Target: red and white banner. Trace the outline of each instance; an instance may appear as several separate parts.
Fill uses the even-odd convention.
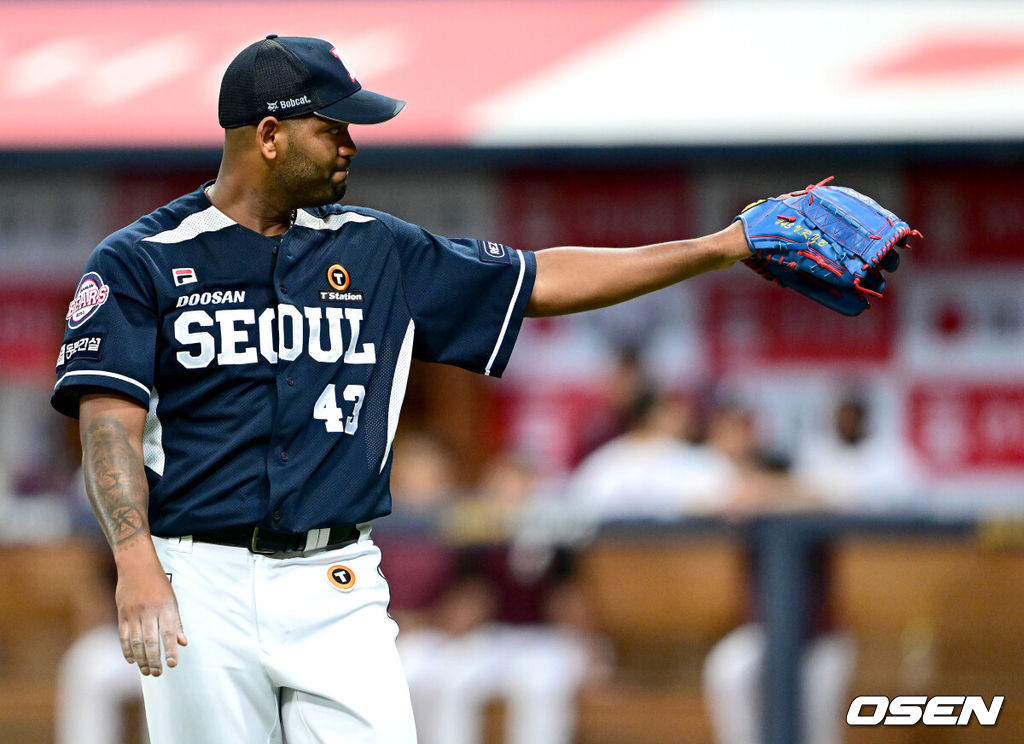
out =
[[[794,292],[781,289],[752,274],[748,275],[730,275],[728,281],[714,281],[706,298],[706,341],[715,369],[722,371],[769,365],[831,367],[849,372],[851,365],[883,365],[889,362],[895,341],[897,294],[888,291],[885,298],[872,300],[872,308],[853,318],[840,315]]]
[[[228,63],[241,49],[273,32],[283,36],[317,36],[333,41],[349,69],[370,89],[410,102],[405,111],[387,126],[358,128],[356,142],[463,144],[475,135],[468,109],[499,91],[535,76],[674,4],[666,0],[609,3],[598,0],[560,0],[556,2],[493,2],[370,0],[338,2],[289,2],[285,14],[280,4],[253,2],[108,2],[13,2],[0,4],[0,97],[6,102],[0,113],[0,148],[133,147],[219,147],[223,136],[216,119],[220,80]]]
[[[953,383],[942,381],[919,383],[910,393],[908,403],[909,432],[912,442],[934,473],[941,475],[961,474],[966,471],[1015,471],[1024,474],[1024,384]]]
[[[918,375],[930,377],[966,377],[974,379],[990,379],[994,377],[1024,382],[1024,266],[1006,262],[1002,265],[988,264],[989,268],[970,268],[967,259],[960,269],[919,270],[907,275],[903,318],[900,329],[900,357],[906,369]],[[927,242],[921,249],[925,253],[931,246]]]
[[[0,149],[96,147],[218,147],[222,136],[216,120],[217,91],[225,66],[242,47],[269,34],[325,37],[334,43],[348,66],[369,88],[410,102],[403,114],[382,127],[360,127],[356,140],[397,144],[572,145],[965,141],[1017,139],[1024,127],[1024,58],[1024,4],[918,0],[807,4],[793,0],[729,3],[659,0],[384,0],[308,1],[280,2],[28,2],[0,3]],[[763,74],[765,41],[792,38],[774,62],[800,73],[791,91]]]
[[[1009,262],[1024,264],[1022,241],[1024,234],[1024,170],[1019,167],[964,166],[956,167],[917,166],[908,175],[907,183],[908,201],[906,218],[927,237],[913,256],[914,262],[924,265],[944,265],[960,270],[986,265]]]
[[[690,179],[679,169],[669,171],[611,168],[601,169],[570,171],[513,172],[504,178],[499,203],[498,234],[513,246],[534,250],[561,245],[600,246],[634,246],[695,236],[694,200],[691,196]]]
[[[40,382],[44,387],[56,383],[55,370],[69,304],[74,295],[75,283],[65,286],[59,282],[34,284],[6,282],[0,286],[0,294],[3,298],[3,311],[0,315],[0,346],[4,351],[4,362],[0,367],[0,381]]]

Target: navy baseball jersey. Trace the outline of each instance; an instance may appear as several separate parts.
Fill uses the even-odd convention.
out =
[[[210,204],[202,188],[176,200],[106,238],[93,252],[69,309],[51,402],[58,411],[75,417],[81,394],[97,387],[129,396],[148,408],[143,449],[150,490],[150,526],[154,535],[175,536],[252,524],[294,534],[336,524],[362,522],[389,513],[391,447],[412,358],[452,364],[497,377],[508,362],[537,273],[534,256],[494,242],[442,238],[380,211],[335,205],[297,212],[292,226],[283,236],[267,237],[239,225]]]

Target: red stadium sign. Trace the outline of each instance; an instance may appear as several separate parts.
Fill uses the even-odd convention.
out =
[[[4,364],[0,366],[0,380],[11,381],[37,382],[49,388],[56,381],[55,368],[70,302],[75,294],[74,282],[66,286],[60,284],[19,282],[0,285],[0,294],[3,298],[3,312],[0,316],[0,346],[4,351]]]
[[[1019,263],[1024,261],[1024,253],[1021,249],[1021,237],[1024,233],[1024,168],[1000,165],[988,167],[917,167],[908,174],[908,194],[907,219],[926,236],[920,250],[914,252],[913,261],[928,265],[945,264],[958,269],[967,266],[1011,261]]]
[[[501,211],[497,233],[512,246],[534,250],[560,245],[606,246],[631,246],[678,239],[695,233],[689,177],[678,170],[662,171],[605,168],[601,170],[514,172],[505,179],[500,200]]]
[[[217,98],[222,73],[235,53],[272,31],[285,35],[318,35],[335,43],[348,68],[373,90],[411,101],[405,112],[386,127],[360,127],[357,142],[462,144],[470,134],[473,106],[494,93],[540,72],[672,5],[668,0],[641,0],[627,3],[575,0],[544,4],[541,23],[534,3],[410,2],[292,2],[282,15],[278,6],[227,2],[12,2],[0,6],[0,95],[6,104],[0,112],[0,148],[133,147],[220,147],[222,134],[217,122]]]
[[[691,145],[993,140],[1016,140],[1024,124],[1024,106],[1014,92],[1024,83],[1024,17],[1017,3],[906,3],[885,18],[889,34],[877,34],[875,14],[859,12],[854,3],[819,3],[800,15],[799,36],[832,40],[815,48],[814,105],[784,106],[774,85],[750,86],[751,71],[763,66],[761,47],[738,37],[737,21],[758,38],[786,38],[795,32],[790,6],[782,1],[748,2],[739,14],[733,4],[679,0],[360,0],[271,3],[264,0],[204,2],[123,0],[53,1],[9,0],[0,4],[0,149],[219,147],[221,136],[216,119],[218,88],[225,66],[238,50],[270,33],[320,36],[335,44],[347,67],[372,89],[410,101],[402,115],[385,127],[361,127],[357,142],[462,145]],[[734,40],[727,55],[719,54],[722,39]]]
[[[727,281],[712,281],[707,297],[705,330],[709,352],[715,369],[724,370],[764,364],[781,365],[848,366],[852,364],[883,364],[888,362],[892,352],[896,321],[895,298],[890,290],[884,299],[872,300],[872,307],[860,315],[852,318],[838,314],[791,291],[781,289],[752,274],[745,276],[736,268]]]
[[[934,472],[943,475],[971,469],[997,470],[1021,470],[1024,466],[1024,384],[982,384],[930,382],[920,384],[911,391],[908,402],[909,431],[912,442]]]

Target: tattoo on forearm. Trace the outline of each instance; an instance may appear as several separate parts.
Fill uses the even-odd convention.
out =
[[[112,547],[123,546],[139,537],[148,535],[148,520],[146,514],[148,487],[140,454],[132,445],[122,424],[111,416],[94,420],[83,433],[83,468],[87,492],[96,515]]]
[[[110,523],[112,530],[112,536],[117,543],[136,535],[145,530],[145,517],[138,506],[123,506],[116,509],[110,514]]]

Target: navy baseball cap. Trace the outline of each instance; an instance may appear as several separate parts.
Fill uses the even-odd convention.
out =
[[[331,44],[321,39],[300,37],[282,37],[272,34],[241,51],[229,65],[222,79],[218,109],[220,126],[226,129],[256,124],[268,115],[283,119],[315,114],[333,120],[355,124],[375,124],[389,120],[401,111],[406,102],[365,90],[347,69]]]

